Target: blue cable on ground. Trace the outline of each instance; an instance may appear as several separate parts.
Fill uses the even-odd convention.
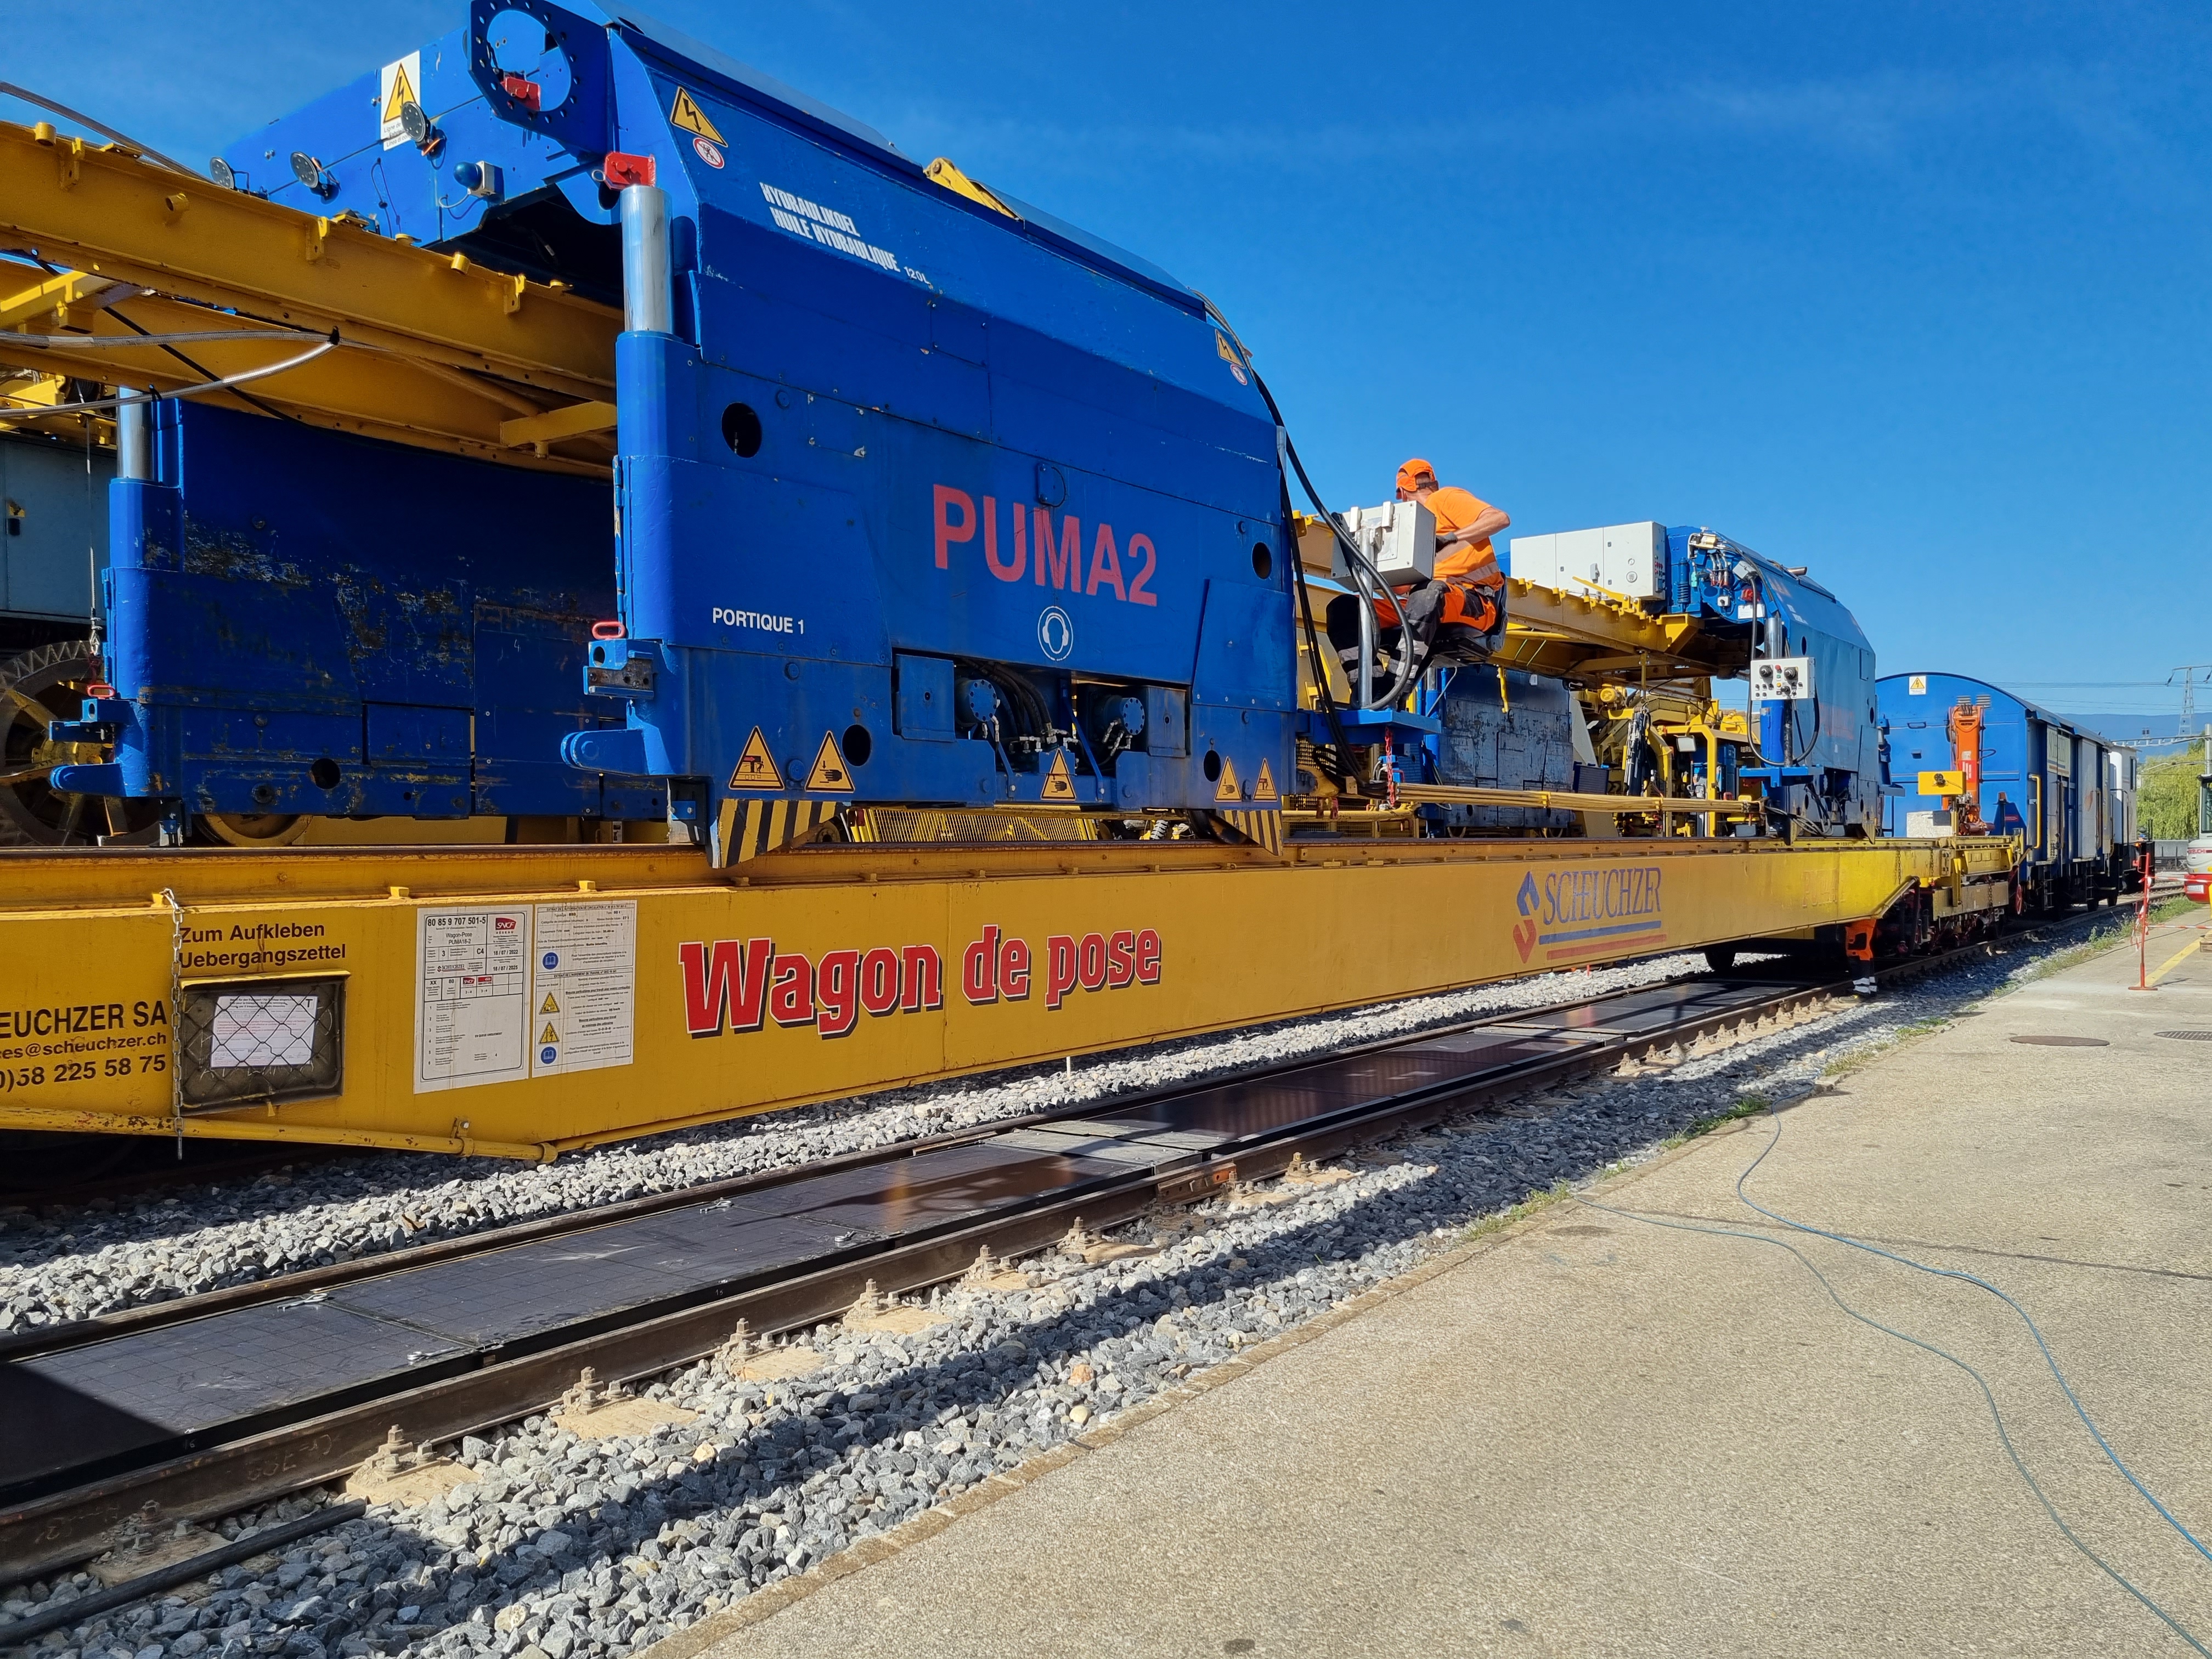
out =
[[[1735,1189],[1740,1200],[1758,1213],[1793,1230],[1828,1239],[1933,1276],[1969,1283],[1995,1296],[2018,1315],[2031,1334],[2050,1371],[2075,1413],[2104,1455],[2159,1516],[2208,1562],[2212,1562],[2212,1552],[2148,1488],[2110,1445],[2073,1390],[2034,1320],[2012,1296],[1992,1283],[1964,1270],[1935,1267],[1848,1236],[1801,1223],[1768,1209],[1748,1198],[1744,1185],[1779,1142],[1782,1123],[1769,1104],[1766,1113],[1774,1122],[1774,1137],[1738,1178]]]
[[[2212,1653],[2167,1612],[2096,1553],[2070,1527],[2035,1480],[2013,1442],[1990,1388],[1978,1370],[1948,1350],[1885,1324],[1854,1309],[1804,1253],[1784,1241],[1741,1230],[1662,1219],[1576,1196],[1576,1202],[1601,1212],[1662,1228],[1744,1240],[1782,1249],[1795,1257],[1815,1279],[1836,1306],[1849,1317],[1875,1330],[1935,1355],[1964,1371],[1980,1389],[2003,1447],[2015,1470],[2066,1540],[2095,1567],[2148,1610],[2196,1652],[2212,1659]]]

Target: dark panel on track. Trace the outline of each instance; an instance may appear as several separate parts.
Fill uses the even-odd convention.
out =
[[[964,1224],[1251,1138],[1270,1136],[1397,1098],[1480,1083],[1620,1036],[1632,1036],[1775,995],[1773,987],[1705,983],[1654,988],[1586,1007],[1547,1011],[1144,1103],[785,1182],[773,1186],[366,1278],[313,1297],[250,1305],[95,1340],[0,1366],[0,1492],[77,1475],[88,1467],[133,1465],[189,1436],[297,1417],[408,1386],[428,1374],[526,1352],[844,1260],[880,1242]]]
[[[407,1374],[420,1365],[462,1353],[460,1345],[352,1311],[326,1300],[277,1302],[24,1360],[5,1368],[63,1389],[81,1403],[87,1425],[81,1438],[43,1433],[6,1446],[9,1455],[0,1472],[0,1488],[166,1439],[298,1405],[325,1395],[336,1382],[349,1385]]]

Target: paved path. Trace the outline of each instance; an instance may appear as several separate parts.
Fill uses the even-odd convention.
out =
[[[891,1556],[714,1644],[713,1658],[1127,1655],[2186,1655],[2191,1648],[2068,1545],[2008,1461],[1976,1385],[1954,1366],[1845,1318],[1805,1268],[1778,1249],[1562,1205],[1517,1235]],[[2212,1046],[2154,1035],[2212,1027],[2212,956],[2184,959],[2146,996],[2131,952],[2112,953],[2009,994],[1791,1108],[1749,1191],[1768,1206],[1990,1277],[2033,1311],[2089,1410],[2148,1485],[2212,1546]],[[1756,1120],[1606,1194],[1604,1201],[1667,1219],[1792,1238],[1854,1306],[1957,1353],[1989,1377],[2023,1458],[2081,1537],[2212,1648],[2212,1566],[2163,1525],[2095,1450],[2014,1316],[1989,1295],[1774,1228],[1736,1201],[1735,1179],[1776,1132]],[[2166,927],[2152,939],[2153,969],[2197,933]],[[2025,1046],[2015,1036],[2097,1036],[2106,1047]]]

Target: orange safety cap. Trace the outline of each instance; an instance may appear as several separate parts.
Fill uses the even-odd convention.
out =
[[[1433,467],[1426,460],[1416,458],[1407,460],[1396,471],[1396,488],[1410,493],[1421,488],[1434,488],[1437,483]]]

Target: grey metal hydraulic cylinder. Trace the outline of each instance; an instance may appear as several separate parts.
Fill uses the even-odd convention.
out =
[[[673,302],[666,193],[654,185],[632,185],[620,191],[620,214],[623,230],[625,329],[629,331],[673,333]]]
[[[152,455],[151,404],[144,402],[123,402],[116,409],[117,445],[117,477],[123,479],[149,481],[153,477]],[[125,398],[136,395],[132,388],[120,386],[118,390]]]

